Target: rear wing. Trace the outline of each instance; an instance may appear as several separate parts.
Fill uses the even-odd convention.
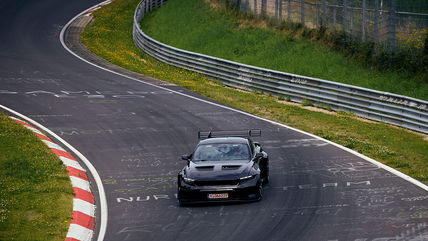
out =
[[[242,138],[256,137],[261,136],[261,130],[259,129],[251,129],[249,130],[228,130],[208,131],[198,131],[198,139],[202,140],[203,139],[213,138],[220,137],[244,137]]]

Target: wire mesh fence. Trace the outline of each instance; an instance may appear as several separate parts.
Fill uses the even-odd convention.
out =
[[[425,39],[428,33],[428,0],[228,0],[238,6],[241,11],[253,13],[259,15],[273,18],[279,21],[288,21],[302,24],[310,28],[315,28],[323,26],[332,31],[342,31],[360,40],[384,44],[390,48],[394,49],[399,46],[411,47],[420,49],[424,48]]]

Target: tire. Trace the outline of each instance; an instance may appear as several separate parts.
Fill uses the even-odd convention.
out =
[[[269,175],[267,174],[263,179],[263,184],[268,184],[269,182]]]
[[[263,196],[262,192],[263,190],[263,186],[261,182],[259,185],[259,186],[257,194],[258,198],[258,201],[262,200]]]
[[[268,184],[269,182],[269,159],[265,159],[263,163],[263,184]]]

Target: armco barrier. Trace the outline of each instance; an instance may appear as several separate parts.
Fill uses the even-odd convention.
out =
[[[287,97],[296,102],[311,101],[315,106],[327,107],[335,110],[348,111],[365,118],[388,123],[428,134],[428,102],[413,98],[334,82],[320,79],[296,75],[247,65],[179,49],[161,43],[147,36],[140,28],[140,23],[146,13],[163,5],[166,0],[142,0],[135,10],[133,28],[133,38],[136,45],[158,60],[171,65],[200,73],[221,81],[226,85],[252,91],[260,91],[279,96]]]

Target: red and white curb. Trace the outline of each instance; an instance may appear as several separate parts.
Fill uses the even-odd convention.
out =
[[[50,148],[53,153],[57,155],[66,167],[69,175],[74,192],[73,204],[72,219],[65,241],[91,241],[94,232],[95,222],[95,202],[94,197],[90,189],[89,179],[84,168],[80,165],[72,155],[60,146],[55,143],[48,137],[35,127],[26,122],[13,117],[10,117],[30,130],[34,133]]]

